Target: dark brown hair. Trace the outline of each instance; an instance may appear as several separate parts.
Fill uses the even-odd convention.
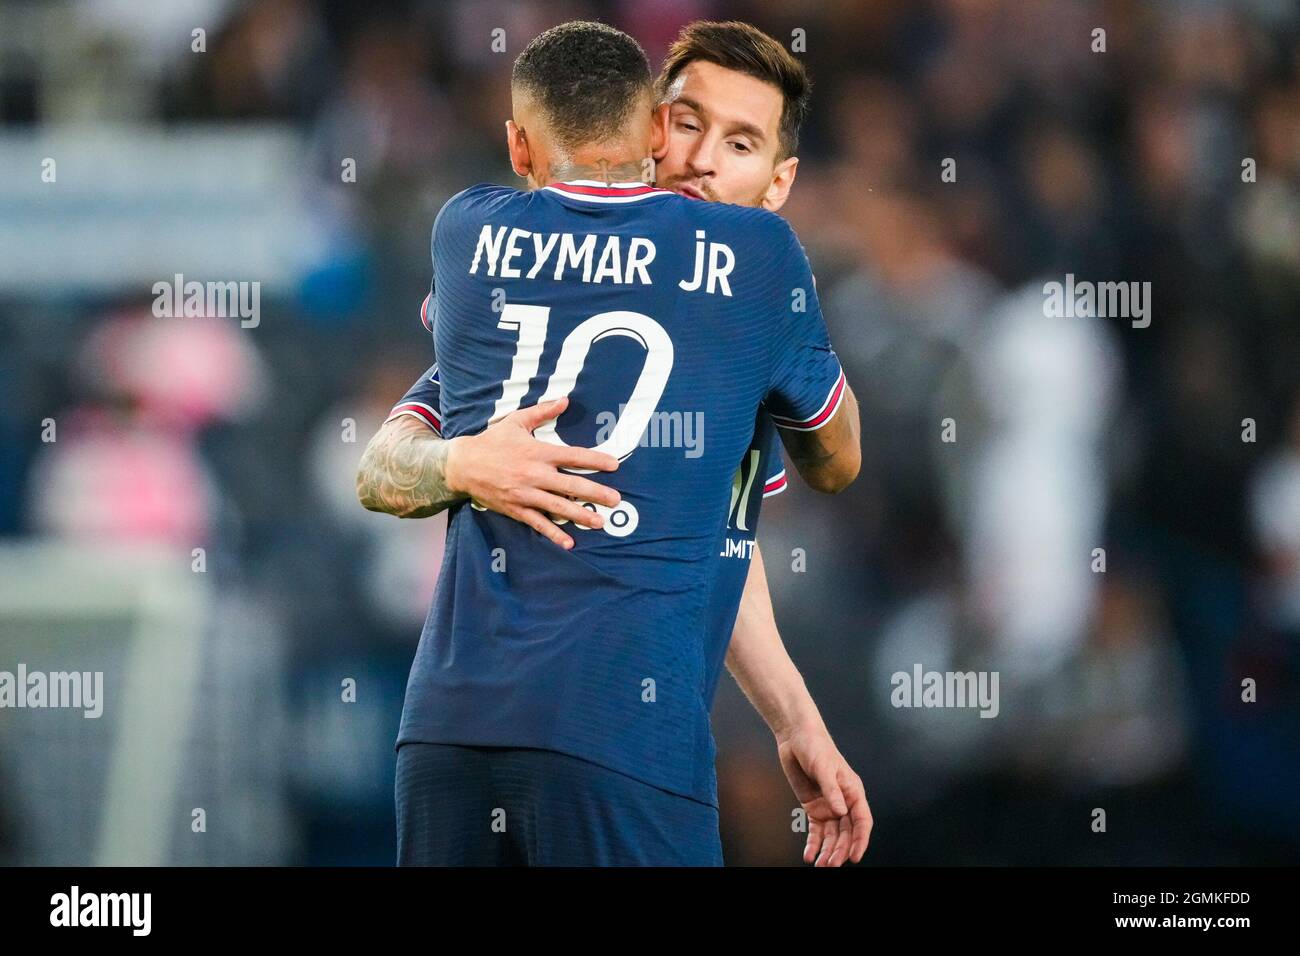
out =
[[[669,89],[682,71],[690,62],[700,60],[743,73],[774,85],[783,95],[783,106],[779,129],[778,161],[794,155],[797,149],[799,130],[809,111],[811,82],[803,65],[776,40],[750,24],[738,21],[719,22],[696,21],[685,26],[670,48],[654,87],[657,102],[663,102]]]
[[[643,49],[632,37],[608,25],[592,21],[571,21],[547,30],[528,44],[513,63],[512,85],[537,99],[560,147],[603,142],[619,133],[651,82],[649,62]]]

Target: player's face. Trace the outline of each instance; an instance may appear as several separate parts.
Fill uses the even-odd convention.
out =
[[[778,163],[779,127],[784,100],[778,87],[757,78],[704,61],[693,61],[685,66],[670,89],[665,106],[667,134],[662,150],[656,153],[656,184],[692,198],[763,207],[776,211],[783,204],[793,181],[797,158],[790,157]]]

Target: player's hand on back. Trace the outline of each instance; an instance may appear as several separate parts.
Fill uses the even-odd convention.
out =
[[[563,548],[572,548],[573,540],[548,515],[569,520],[588,528],[601,529],[604,518],[577,502],[581,500],[614,508],[622,498],[616,490],[581,476],[559,471],[563,467],[612,473],[619,465],[615,457],[589,449],[553,444],[536,439],[531,432],[540,425],[559,416],[567,406],[567,397],[513,412],[474,436],[460,436],[450,440],[445,474],[449,489],[466,495],[485,508],[525,523]]]

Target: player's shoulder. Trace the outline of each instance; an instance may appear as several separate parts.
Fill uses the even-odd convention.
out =
[[[777,214],[761,207],[756,207],[720,202],[709,202],[694,200],[687,200],[690,207],[698,210],[701,215],[718,221],[737,222],[757,231],[772,233],[782,233],[791,231],[788,222]]]
[[[492,183],[480,183],[464,189],[450,197],[444,204],[443,209],[467,206],[498,204],[508,201],[513,198],[527,195],[526,193],[513,187]]]
[[[480,183],[461,190],[446,200],[435,217],[432,234],[437,235],[440,225],[452,226],[466,217],[478,218],[499,211],[511,202],[529,194],[511,187],[490,183]]]
[[[744,238],[749,243],[756,247],[784,250],[793,242],[798,241],[793,229],[786,220],[777,214],[761,207],[752,207],[726,203],[687,200],[701,226],[716,225]]]

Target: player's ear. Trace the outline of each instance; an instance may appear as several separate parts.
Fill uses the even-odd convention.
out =
[[[785,204],[794,181],[798,163],[798,157],[789,157],[776,165],[772,180],[761,202],[762,207],[772,212],[777,212]]]
[[[532,171],[532,159],[524,132],[513,120],[506,120],[507,146],[511,164],[515,173],[522,178],[527,179]]]
[[[656,162],[661,162],[668,152],[668,140],[669,118],[670,109],[669,104],[665,103],[652,108],[651,154]]]

